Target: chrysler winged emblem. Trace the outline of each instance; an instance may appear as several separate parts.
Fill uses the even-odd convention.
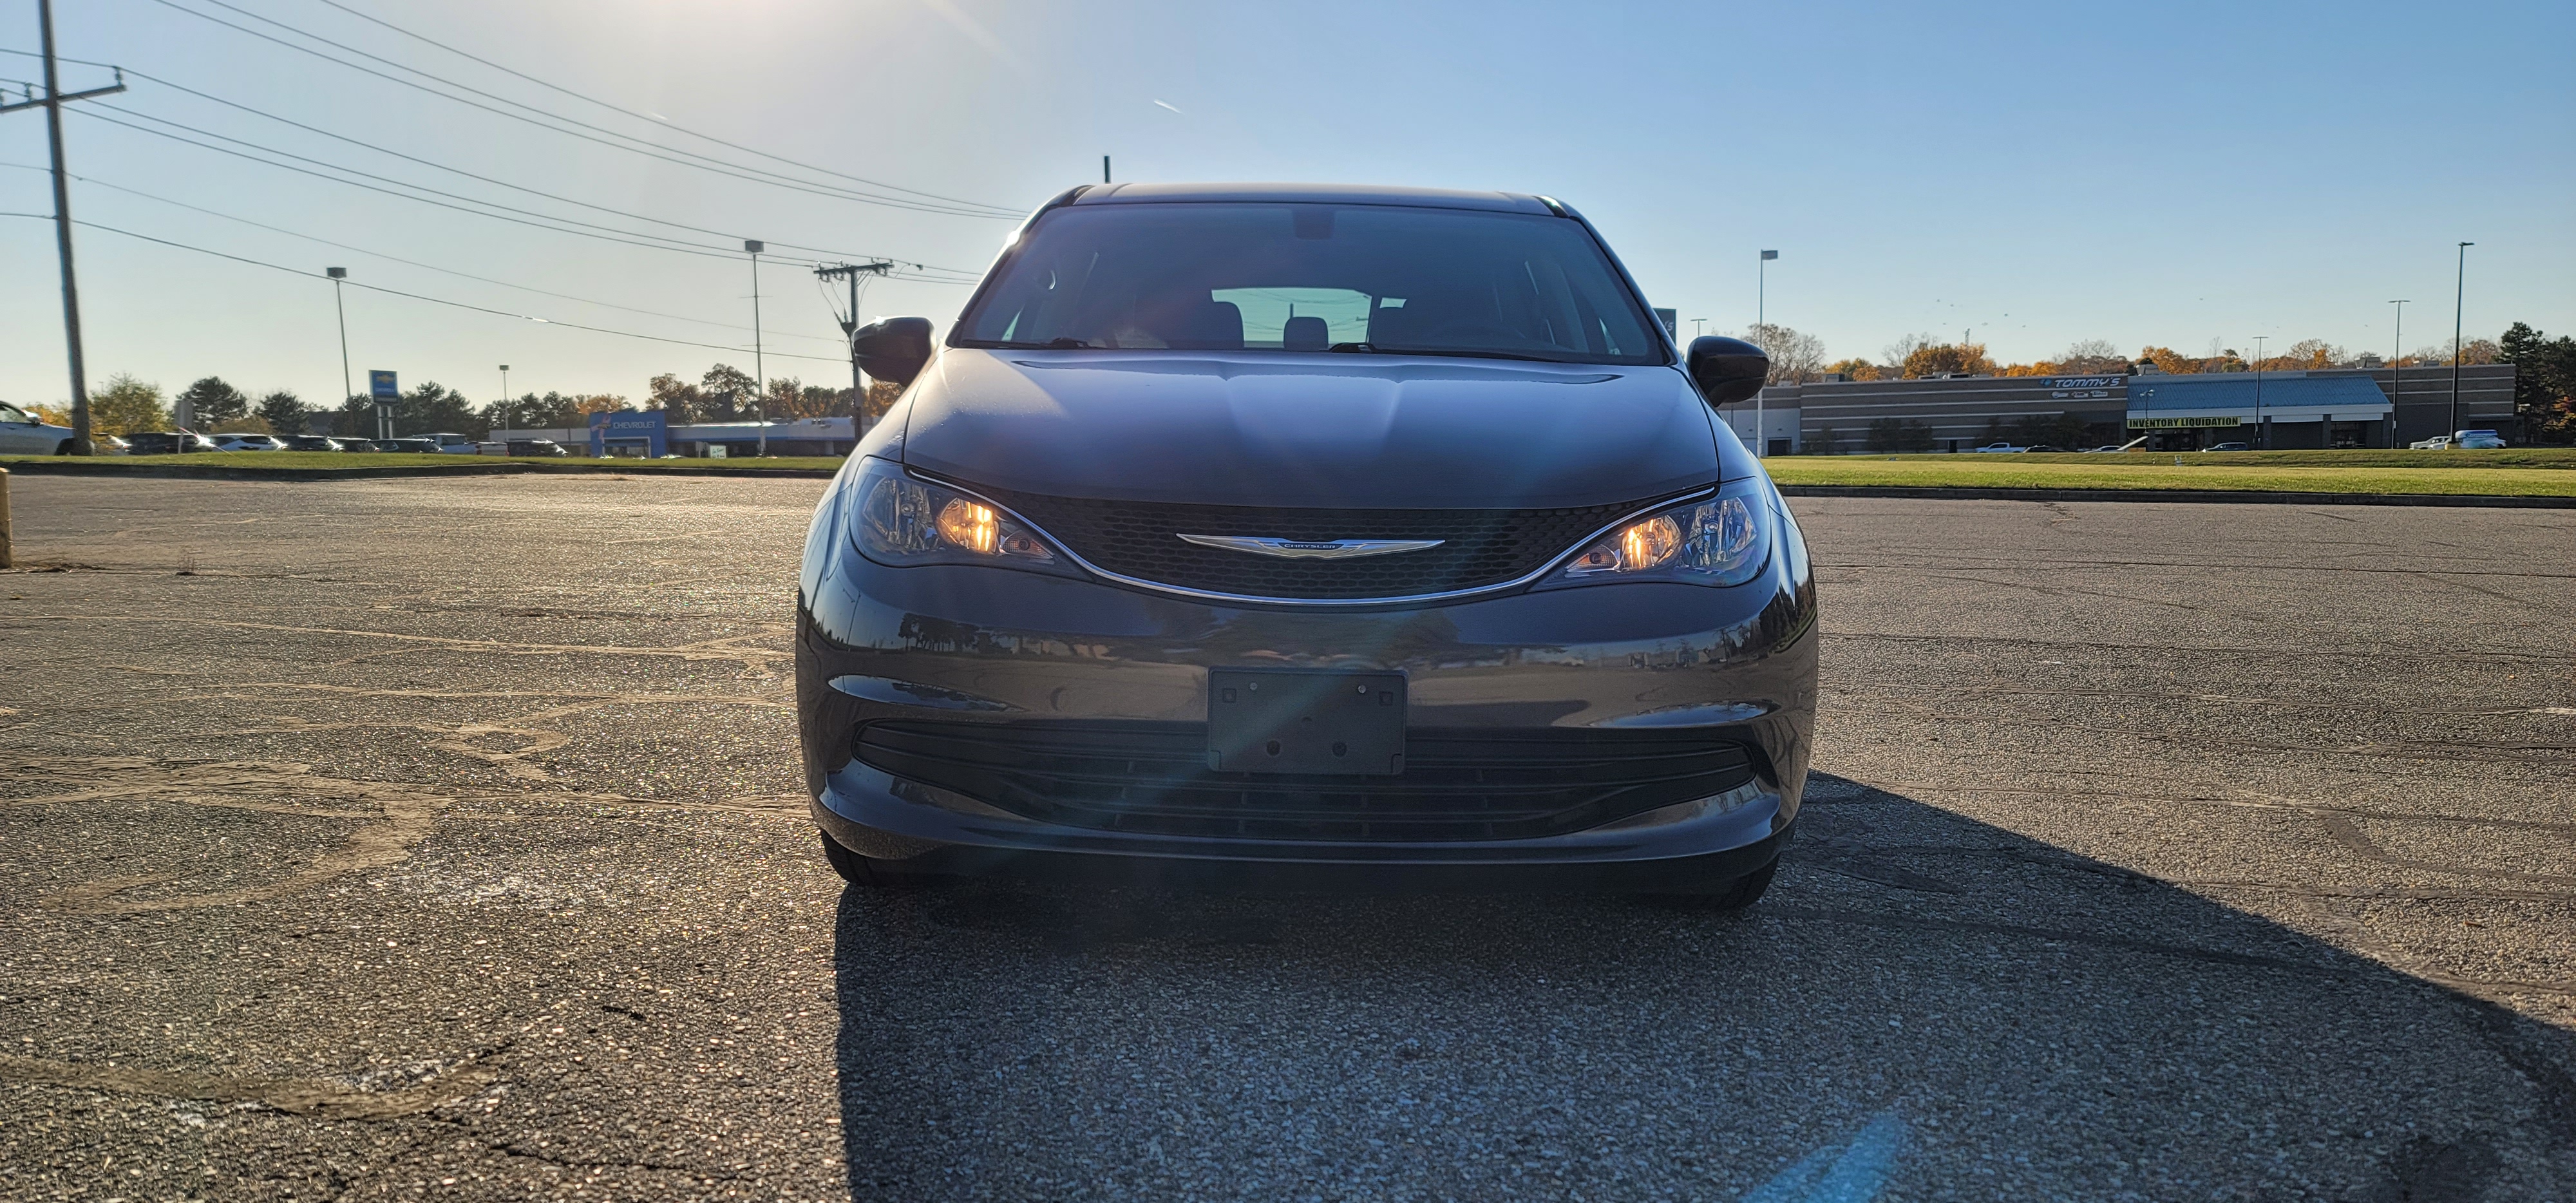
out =
[[[1366,539],[1300,540],[1276,538],[1206,535],[1178,533],[1177,538],[1197,545],[1284,558],[1344,559],[1422,550],[1441,545],[1445,540],[1370,540]]]

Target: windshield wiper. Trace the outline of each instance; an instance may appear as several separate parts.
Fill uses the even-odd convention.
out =
[[[1365,348],[1365,353],[1382,354],[1409,354],[1434,356],[1489,358],[1552,363],[1574,363],[1579,361],[1555,357],[1506,351],[1459,348],[1410,348],[1361,343],[1335,345],[1332,350],[1341,351],[1347,348]]]

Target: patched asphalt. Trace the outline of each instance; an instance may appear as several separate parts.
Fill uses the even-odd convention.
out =
[[[285,484],[18,478],[18,569],[0,585],[0,1195],[12,1199],[832,1199],[2513,1200],[2576,1200],[2576,516],[2552,511],[1800,499],[1826,599],[1820,752],[1803,833],[1767,900],[1741,917],[1618,898],[1198,896],[979,885],[888,897],[844,890],[821,862],[799,793],[789,663],[794,562],[820,481],[512,478]]]

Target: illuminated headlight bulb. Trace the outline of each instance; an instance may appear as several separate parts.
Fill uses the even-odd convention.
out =
[[[1672,559],[1680,547],[1682,535],[1678,524],[1669,516],[1659,515],[1630,525],[1621,531],[1619,537],[1619,570],[1636,571],[1661,565]]]
[[[941,537],[952,546],[981,554],[995,554],[999,544],[999,525],[997,513],[989,507],[962,499],[947,500],[938,515],[936,524]]]

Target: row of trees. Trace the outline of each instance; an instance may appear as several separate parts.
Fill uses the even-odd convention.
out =
[[[319,429],[330,434],[371,437],[377,433],[376,402],[371,396],[352,396],[335,407],[310,405],[290,390],[272,390],[254,397],[220,378],[203,377],[173,395],[128,373],[109,376],[91,395],[92,429],[105,436],[171,430],[184,412],[191,429],[208,433],[302,434]],[[668,373],[650,380],[645,408],[664,411],[673,424],[845,416],[881,416],[901,391],[887,382],[874,382],[863,397],[847,389],[805,384],[792,377],[771,380],[765,394],[747,373],[719,362],[692,384]],[[610,393],[534,393],[478,405],[458,391],[427,380],[403,392],[390,408],[396,436],[452,432],[480,439],[496,429],[582,428],[593,414],[631,408],[626,397]],[[49,422],[69,424],[69,413],[64,407],[38,406],[35,412]]]
[[[1941,341],[1930,335],[1910,335],[1885,348],[1880,359],[1849,358],[1829,362],[1821,339],[1778,324],[1757,324],[1742,335],[1770,354],[1772,383],[1806,382],[1837,374],[1851,380],[1916,379],[1950,375],[2013,377],[2127,373],[2144,363],[2171,374],[2342,369],[2388,366],[2386,361],[2313,338],[2292,343],[2283,353],[2255,359],[2214,339],[2205,354],[2196,356],[2150,344],[2131,357],[2106,340],[2080,340],[2058,355],[2028,363],[1998,364],[1981,343]],[[2474,338],[2458,346],[2460,362],[2471,365],[2516,364],[2516,410],[2527,438],[2553,442],[2576,442],[2576,337],[2549,338],[2526,323],[2517,322],[2499,339]],[[1894,452],[1928,449],[1930,435],[1889,419],[1872,425],[1862,440],[1867,451]],[[2084,432],[2071,428],[2044,429],[2000,428],[1987,433],[2027,443],[2064,446],[2083,441]],[[2449,344],[2427,346],[2394,361],[2399,367],[2444,366],[2453,362],[2453,348]]]
[[[1886,348],[1880,361],[1851,358],[1827,363],[1822,340],[1782,325],[1762,323],[1744,334],[1771,355],[1773,383],[1806,382],[1834,372],[1855,380],[1912,379],[1948,374],[2007,376],[2080,375],[2126,372],[2142,361],[2170,373],[2312,370],[2364,366],[2365,361],[2321,340],[2302,340],[2282,354],[2253,361],[2213,341],[2209,354],[2195,357],[2152,344],[2130,358],[2105,339],[2077,342],[2055,357],[2024,364],[1996,364],[1982,343],[1943,343],[1928,335],[1911,335]],[[333,434],[374,435],[377,420],[372,397],[351,397],[336,407],[311,407],[290,390],[272,390],[254,397],[217,377],[200,378],[172,397],[129,374],[116,374],[91,394],[92,426],[104,435],[171,429],[175,403],[185,403],[195,430],[210,432],[305,433],[322,414]],[[673,424],[843,416],[882,417],[901,391],[888,382],[873,382],[864,395],[789,378],[771,379],[765,392],[747,373],[718,362],[693,383],[668,372],[649,380],[644,408],[663,411]],[[392,409],[397,435],[454,432],[480,438],[503,423],[518,429],[585,427],[593,413],[629,408],[624,395],[535,393],[479,406],[441,383],[424,382],[403,393]],[[2518,321],[2499,340],[2473,339],[2462,350],[2466,364],[2516,364],[2516,406],[2530,438],[2576,442],[2576,336],[2551,337]],[[1893,423],[1873,423],[1864,442],[1869,451],[1896,452],[1929,448],[1929,436]],[[2013,429],[2005,433],[2018,441],[2063,446],[2078,441],[2076,430]],[[2448,364],[2450,349],[2435,345],[2399,360],[2400,366]],[[67,411],[40,405],[35,411],[51,423],[68,424]]]
[[[2282,353],[2255,360],[2214,340],[2205,355],[2191,356],[2168,347],[2148,345],[2133,356],[2121,353],[2113,342],[2098,339],[2075,342],[2059,355],[2027,363],[2000,363],[1989,355],[1985,343],[1944,342],[1929,334],[1908,335],[1887,347],[1879,360],[1854,357],[1829,362],[1822,341],[1814,336],[1777,324],[1756,324],[1741,335],[1771,355],[1773,383],[1807,382],[1833,374],[1853,380],[1912,379],[1949,375],[2013,377],[2123,373],[2143,362],[2169,373],[2314,370],[2386,366],[2380,357],[2361,355],[2319,339],[2299,340]],[[2509,361],[2501,342],[2477,338],[2464,344],[2463,363],[2486,364]],[[2396,361],[2399,366],[2448,365],[2452,359],[2448,346],[2428,346]]]
[[[2562,335],[2553,339],[2525,323],[2515,322],[2499,341],[2498,361],[2516,365],[2515,391],[2516,409],[2532,438],[2555,442],[2576,442],[2576,337]]]

